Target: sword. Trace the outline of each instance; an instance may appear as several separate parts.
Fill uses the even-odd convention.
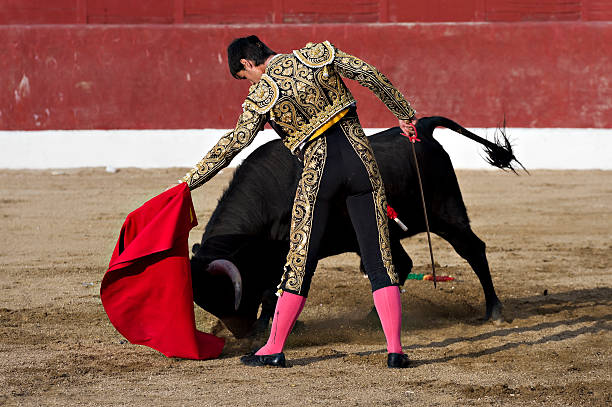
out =
[[[437,281],[434,260],[429,227],[422,183],[416,152],[415,146],[414,145],[416,141],[420,141],[417,137],[417,130],[414,124],[410,123],[408,124],[413,128],[414,132],[414,136],[407,135],[403,133],[400,133],[405,136],[410,140],[412,147],[412,151],[414,159],[420,191],[423,210],[427,235],[430,254],[432,269],[434,288],[437,288],[436,281]]]

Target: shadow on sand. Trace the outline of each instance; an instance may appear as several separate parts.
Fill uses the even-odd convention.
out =
[[[437,358],[414,360],[412,367],[437,363],[442,363],[461,358],[476,358],[497,353],[524,345],[536,345],[567,340],[585,334],[592,334],[612,331],[612,313],[604,315],[596,316],[586,315],[560,320],[543,322],[528,326],[510,328],[501,326],[491,331],[475,335],[448,338],[442,341],[435,341],[404,346],[404,350],[443,348],[452,345],[464,343],[473,343],[494,338],[501,338],[523,333],[540,332],[547,330],[555,330],[553,334],[543,336],[539,339],[512,341],[471,352],[453,354]],[[543,295],[508,299],[505,304],[505,309],[512,311],[515,318],[527,318],[531,316],[556,315],[564,311],[572,311],[604,305],[612,307],[612,288],[603,287],[590,289],[573,290],[544,296]],[[306,365],[326,360],[347,357],[348,353],[339,352],[332,354],[290,360],[292,365]],[[357,352],[352,355],[365,356],[386,353],[386,348],[373,351]],[[309,332],[316,332],[316,326],[309,326]],[[572,327],[586,323],[594,323],[588,326]],[[558,327],[566,327],[563,331],[558,332]],[[471,319],[463,322],[471,323]]]

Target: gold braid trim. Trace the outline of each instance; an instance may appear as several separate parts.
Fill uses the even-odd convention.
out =
[[[334,67],[341,76],[358,81],[363,86],[373,91],[377,96],[398,119],[403,120],[407,120],[411,119],[415,116],[416,112],[410,105],[403,96],[393,85],[384,74],[379,71],[375,67],[356,57],[348,54],[336,48],[335,52]]]
[[[381,253],[381,258],[386,270],[392,284],[398,284],[399,280],[393,264],[391,253],[388,225],[386,210],[387,206],[384,185],[370,143],[365,135],[357,118],[351,117],[340,122],[340,126],[355,151],[363,163],[368,173],[370,181],[372,185],[375,211],[378,229],[379,245]]]
[[[327,156],[327,143],[325,137],[320,137],[314,141],[306,148],[304,160],[304,169],[297,188],[293,205],[290,234],[290,248],[284,274],[279,287],[300,293],[305,272],[306,261],[308,253],[316,200]]]
[[[240,116],[234,130],[224,135],[197,165],[179,181],[186,182],[191,190],[195,189],[209,180],[221,170],[227,166],[231,161],[241,150],[252,142],[258,132],[264,125],[267,120],[266,115],[262,115],[247,109]]]

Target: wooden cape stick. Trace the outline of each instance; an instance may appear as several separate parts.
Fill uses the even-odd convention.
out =
[[[434,288],[437,288],[436,279],[436,274],[434,260],[429,227],[425,201],[421,177],[416,152],[415,146],[414,145],[416,141],[421,141],[417,139],[418,134],[416,128],[414,124],[410,123],[410,125],[414,131],[414,136],[410,136],[402,133],[404,136],[408,137],[411,143],[412,147],[412,151],[416,168],[417,175],[420,191],[424,216],[429,248],[431,261],[433,278]]]

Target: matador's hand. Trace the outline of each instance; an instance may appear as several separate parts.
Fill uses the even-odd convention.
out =
[[[404,134],[411,136],[414,136],[415,134],[414,128],[410,125],[416,125],[417,119],[415,115],[412,119],[408,120],[399,120],[399,126]]]

